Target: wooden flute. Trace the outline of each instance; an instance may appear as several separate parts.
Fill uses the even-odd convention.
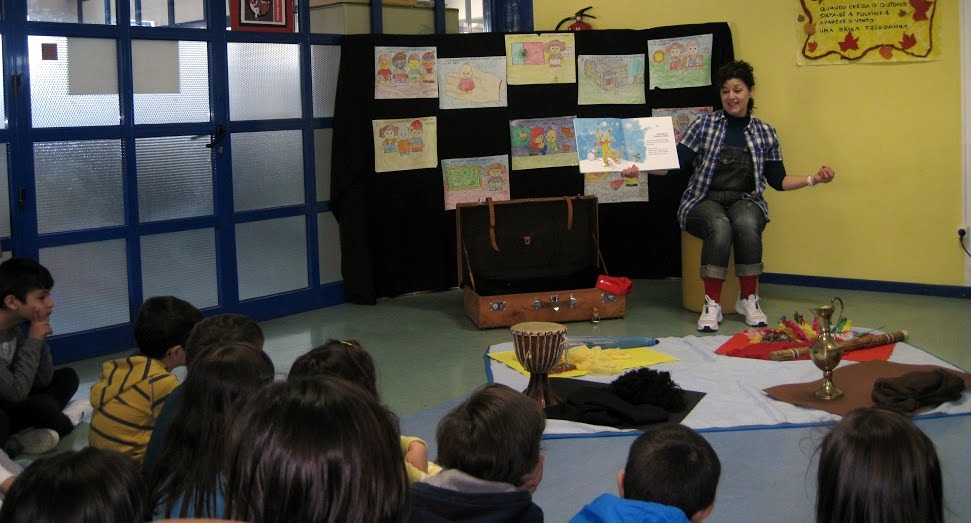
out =
[[[886,333],[867,335],[838,343],[837,346],[845,352],[855,351],[882,345],[904,341],[908,339],[909,333],[905,330]],[[795,360],[809,353],[809,347],[802,347],[773,351],[769,353],[769,359],[775,361],[788,361]]]

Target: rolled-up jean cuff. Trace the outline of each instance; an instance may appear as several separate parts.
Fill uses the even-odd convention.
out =
[[[735,264],[734,268],[737,276],[756,276],[760,275],[763,271],[763,263],[758,263],[754,264]]]
[[[724,280],[727,278],[728,270],[726,267],[721,267],[713,265],[702,265],[700,268],[700,275],[701,279],[710,278]]]

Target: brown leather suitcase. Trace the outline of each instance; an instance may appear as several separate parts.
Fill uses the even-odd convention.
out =
[[[509,326],[526,321],[549,321],[554,322],[593,321],[626,316],[626,297],[607,293],[595,287],[598,275],[608,274],[599,251],[598,202],[595,196],[576,196],[459,204],[456,209],[456,229],[458,252],[458,278],[463,290],[465,314],[480,328]]]

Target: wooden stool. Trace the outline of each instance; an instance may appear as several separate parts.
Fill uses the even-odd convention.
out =
[[[700,313],[704,305],[704,283],[700,276],[700,260],[703,241],[685,231],[681,231],[682,286],[682,304],[685,309]],[[739,283],[734,270],[734,255],[731,253],[728,264],[728,273],[722,289],[721,302],[723,314],[734,313],[734,307],[740,291]]]

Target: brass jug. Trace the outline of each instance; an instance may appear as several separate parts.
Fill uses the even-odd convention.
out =
[[[840,302],[840,314],[835,324],[839,324],[843,317],[844,309],[843,301],[838,297],[834,297],[828,305],[810,309],[818,321],[819,329],[819,334],[817,338],[809,348],[809,353],[812,361],[823,373],[823,385],[813,394],[816,398],[824,400],[834,400],[844,396],[843,391],[836,387],[832,380],[833,371],[841,360],[843,350],[833,335],[832,330],[832,317],[835,311],[835,303]]]

